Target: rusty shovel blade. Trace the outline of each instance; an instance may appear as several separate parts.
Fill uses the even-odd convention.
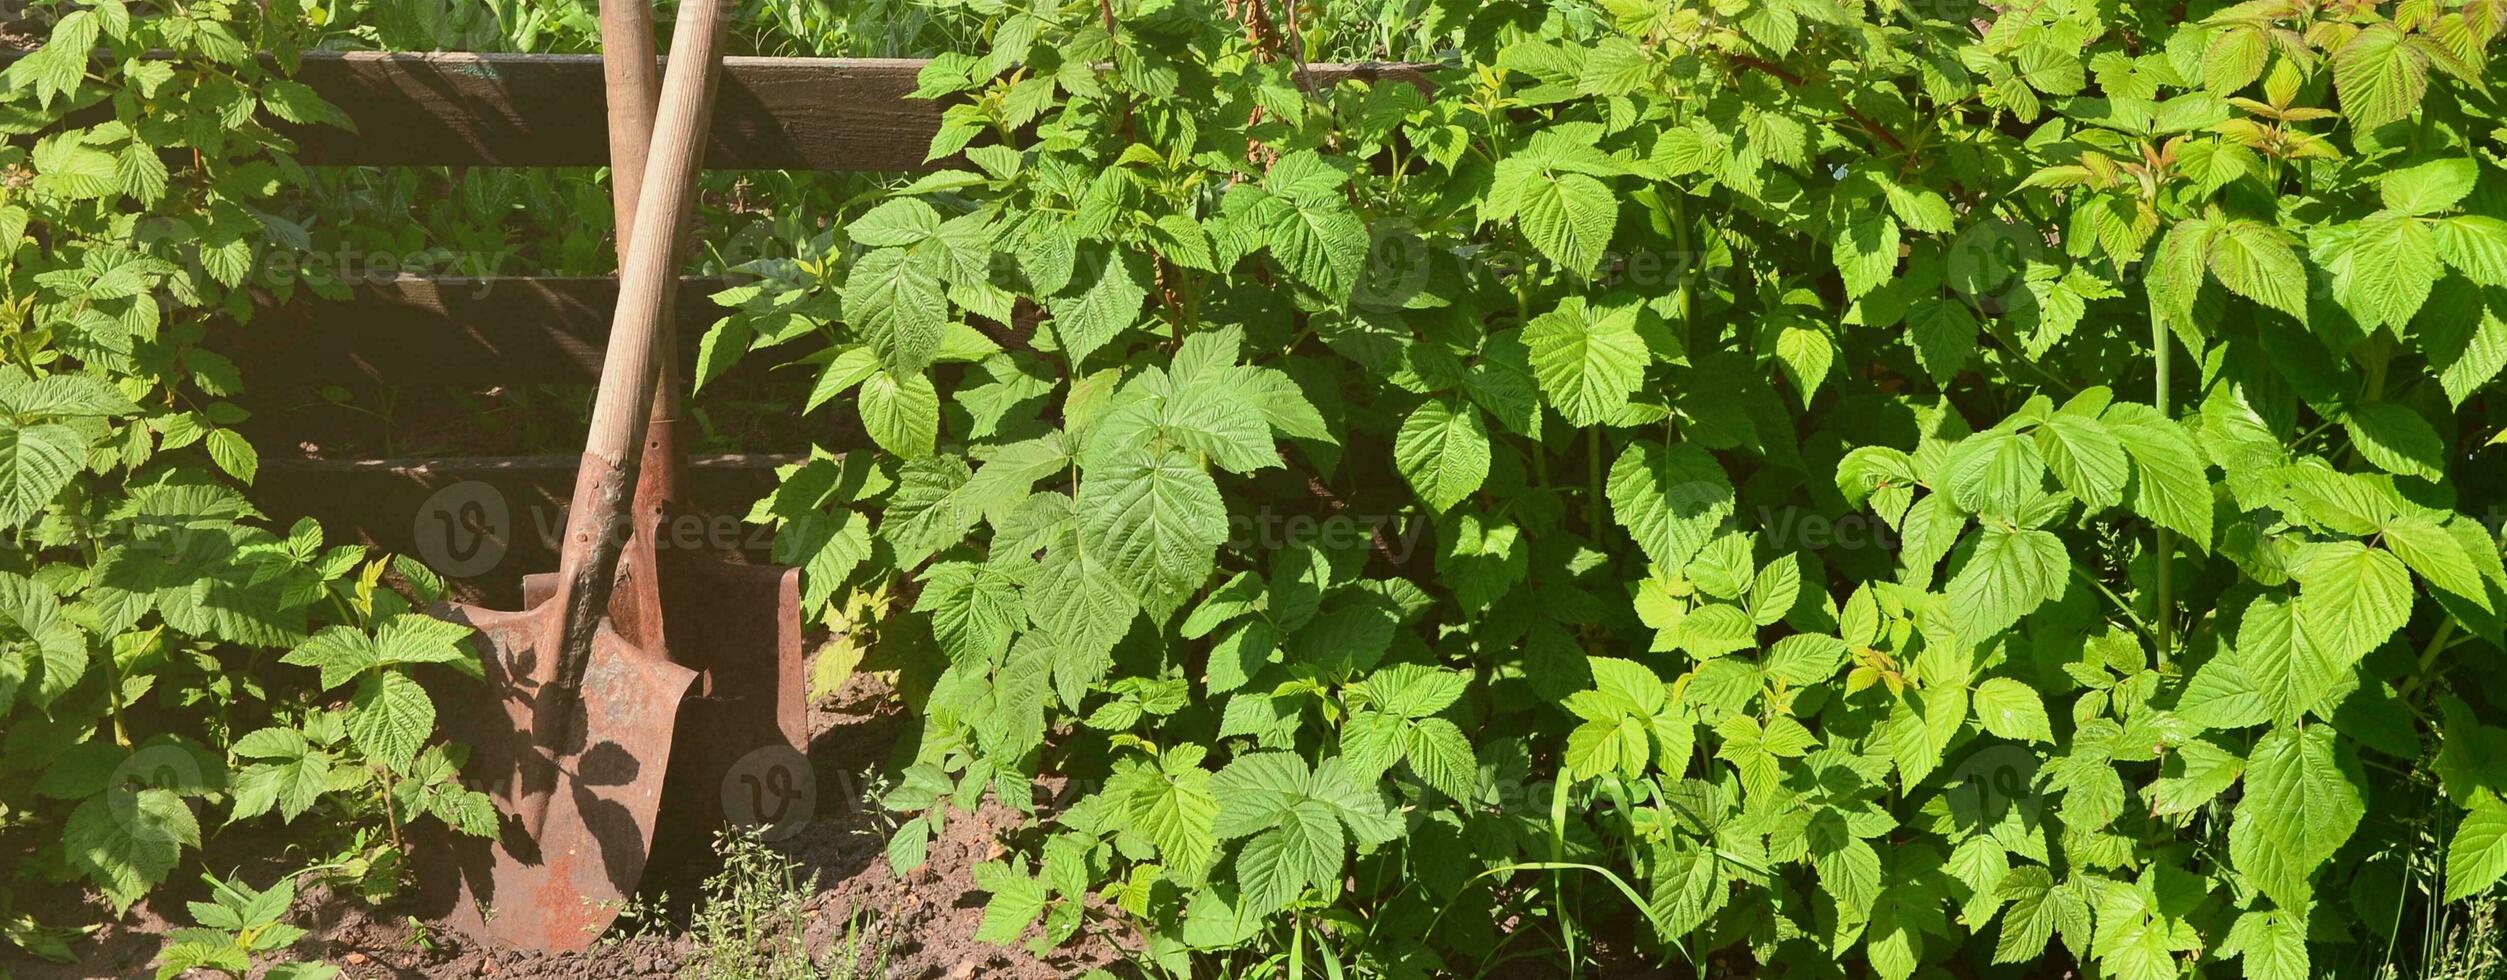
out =
[[[679,708],[675,741],[669,759],[662,824],[655,838],[664,865],[704,861],[715,831],[727,827],[774,835],[797,828],[814,814],[815,784],[807,759],[805,669],[799,615],[799,570],[787,566],[734,563],[694,550],[654,547],[655,521],[641,518],[623,561],[629,581],[613,597],[612,622],[626,622],[640,644],[658,647],[670,662],[694,673],[694,686]],[[526,604],[537,604],[555,592],[554,575],[531,575],[523,580]],[[639,569],[655,569],[648,588],[635,580]]]
[[[488,695],[447,701],[443,723],[454,738],[474,748],[466,772],[497,802],[500,834],[492,840],[453,835],[425,853],[417,870],[421,891],[436,906],[429,911],[457,929],[501,945],[544,950],[579,949],[592,943],[623,908],[643,874],[664,791],[664,766],[673,749],[674,715],[697,674],[621,637],[605,620],[596,632],[579,696],[561,696],[533,677],[553,651],[546,648],[562,609],[545,604],[521,613],[451,605],[437,614],[478,629]],[[521,802],[534,789],[547,794],[547,812],[536,836],[520,820]],[[565,731],[564,744],[545,745],[549,731]],[[570,724],[547,728],[560,711],[571,713]]]

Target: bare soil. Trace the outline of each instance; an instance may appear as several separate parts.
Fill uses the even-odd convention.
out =
[[[831,964],[846,950],[853,951],[858,976],[916,980],[1039,980],[1071,977],[1121,959],[1103,940],[1085,940],[1041,960],[1022,950],[975,941],[985,895],[973,886],[972,867],[1003,853],[1002,837],[1022,822],[1016,811],[989,802],[974,815],[954,814],[943,837],[931,843],[925,865],[900,879],[883,853],[890,821],[869,798],[899,739],[912,731],[910,716],[879,675],[858,673],[811,708],[811,756],[819,786],[819,816],[773,848],[797,862],[808,898],[802,908],[806,946],[815,960]],[[680,977],[694,946],[689,936],[665,920],[618,928],[586,952],[549,955],[475,945],[460,934],[410,921],[398,906],[370,907],[352,897],[308,887],[291,921],[312,931],[293,950],[298,959],[336,964],[352,980],[439,980],[493,977],[505,980],[659,980]],[[182,926],[181,902],[199,889],[170,886],[72,947],[79,962],[64,965],[30,958],[0,943],[0,979],[28,980],[148,977],[169,930]],[[103,920],[111,911],[94,896],[65,896],[88,907],[40,915],[47,922]],[[259,882],[283,873],[283,862],[254,861],[271,869],[247,878]],[[678,869],[682,881],[703,869]]]

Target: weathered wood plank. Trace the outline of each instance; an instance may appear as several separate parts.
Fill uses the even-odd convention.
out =
[[[354,133],[330,127],[290,127],[306,163],[330,165],[605,166],[607,150],[603,79],[598,56],[449,53],[307,52],[296,77],[342,110],[357,125]],[[721,170],[926,171],[941,166],[924,160],[940,121],[941,103],[909,97],[924,60],[727,57],[704,165]],[[1398,64],[1318,64],[1310,66],[1314,85],[1328,85],[1354,79],[1394,79],[1421,85],[1430,66]],[[22,52],[0,53],[0,68],[22,56]]]
[[[238,363],[248,387],[362,381],[386,385],[441,384],[476,386],[595,381],[601,366],[618,284],[615,277],[399,277],[353,280],[346,300],[326,300],[301,290],[286,303],[259,293],[259,311],[250,323],[220,326],[208,344]],[[727,278],[684,277],[674,308],[682,363],[690,363],[697,340],[726,312],[708,297],[731,283]]]
[[[307,56],[297,77],[343,110],[356,125],[356,134],[308,127],[295,131],[306,161],[321,164],[402,165],[602,166],[607,160],[603,81],[598,56],[349,52]],[[923,62],[891,59],[850,60],[734,57],[726,60],[705,161],[713,169],[925,170],[924,158],[939,124],[940,107],[931,101],[907,99]]]
[[[418,559],[461,586],[465,598],[518,603],[521,575],[555,568],[554,542],[561,536],[578,458],[571,455],[513,457],[343,460],[267,459],[252,491],[252,500],[282,528],[302,517],[315,517],[334,541],[359,541]],[[801,454],[703,454],[690,457],[685,483],[697,514],[668,528],[662,544],[765,560],[772,533],[736,520],[775,486],[774,468],[803,461]]]

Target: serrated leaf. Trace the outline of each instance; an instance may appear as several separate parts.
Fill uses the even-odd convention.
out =
[[[2339,665],[2355,664],[2400,629],[2409,617],[2413,596],[2407,568],[2390,553],[2351,540],[2308,544],[2291,563],[2291,575],[2302,586],[2295,604],[2296,624],[2309,642],[2317,644]]]
[[[2027,741],[2053,741],[2053,733],[2042,701],[2036,691],[2020,681],[2005,677],[1988,678],[1978,685],[1972,697],[1972,705],[1978,719],[1986,730],[1999,737]]]
[[[909,459],[927,456],[935,451],[940,419],[940,406],[937,392],[928,375],[916,374],[899,377],[884,370],[873,374],[863,381],[859,398],[859,408],[864,430],[882,449]]]
[[[1326,804],[1308,799],[1282,811],[1275,826],[1251,838],[1238,855],[1236,866],[1246,910],[1260,915],[1285,907],[1309,886],[1338,881],[1346,846],[1340,822]]]
[[[2093,419],[2061,412],[2048,418],[2034,433],[2040,456],[2065,489],[2081,500],[2092,513],[2120,504],[2131,474],[2130,459],[2119,440]]]
[[[2397,475],[2421,477],[2432,481],[2443,480],[2448,445],[2426,418],[2406,406],[2391,402],[2373,402],[2354,407],[2343,419],[2344,426],[2361,456],[2380,468]]]
[[[1076,291],[1067,289],[1046,302],[1054,318],[1054,329],[1072,363],[1077,363],[1133,326],[1141,316],[1143,301],[1147,298],[1146,275],[1141,258],[1132,253],[1108,254],[1091,251],[1082,254],[1092,256],[1095,279],[1079,282]]]
[[[232,781],[233,802],[229,822],[242,820],[276,809],[282,819],[290,822],[310,808],[327,786],[331,775],[329,755],[311,749],[299,734],[285,729],[261,729],[239,742],[235,750],[239,756],[267,760],[237,770]]]
[[[2134,478],[2131,506],[2136,513],[2184,535],[2198,551],[2210,551],[2213,526],[2213,505],[2208,461],[2181,427],[2165,421],[2121,421],[2111,418],[2105,420],[2107,429],[2122,444],[2133,461]]]
[[[2215,656],[2199,668],[2179,698],[2176,714],[2184,720],[2199,727],[2215,729],[2240,728],[2260,723],[2273,717],[2254,681],[2247,674],[2236,656]]]
[[[941,223],[939,215],[929,204],[915,198],[897,198],[886,201],[844,224],[844,233],[855,242],[872,248],[913,246],[938,233]]]
[[[2025,866],[2012,869],[2003,879],[2000,895],[2010,902],[2003,919],[1993,958],[1996,963],[2023,963],[2042,956],[2051,938],[2060,930],[2067,938],[2088,931],[2091,917],[2083,900],[2070,888],[2056,886],[2045,867]]]
[[[2307,275],[2288,236],[2278,228],[2258,222],[2241,220],[2223,223],[2209,240],[2208,268],[2233,292],[2295,317],[2305,316]]]
[[[1449,798],[1459,801],[1473,800],[1477,779],[1477,761],[1466,738],[1458,726],[1446,719],[1431,717],[1408,724],[1402,735],[1403,754],[1420,778]]]
[[[2250,85],[2262,74],[2269,52],[2268,40],[2264,31],[2248,27],[2237,27],[2216,32],[2205,47],[2202,59],[2204,87],[2214,94],[2229,95]]]
[[[2317,263],[2331,272],[2334,295],[2363,327],[2406,324],[2423,305],[2442,270],[2435,238],[2428,221],[2382,212],[2351,226],[2339,226],[2317,231],[2312,248]]]
[[[1882,887],[1880,858],[1870,844],[1851,833],[1843,816],[1834,810],[1822,810],[1813,814],[1806,836],[1811,860],[1820,888],[1835,899],[1841,911],[1858,918],[1866,918],[1879,897]]]
[[[2048,531],[1990,525],[1981,528],[1971,539],[1973,547],[1965,563],[1945,588],[1953,608],[1960,610],[1960,634],[1979,641],[2010,627],[2038,606],[2063,594],[2071,562],[2060,538]]]
[[[1650,355],[1637,329],[1639,310],[1633,306],[1590,308],[1582,296],[1570,296],[1552,311],[1533,319],[1521,333],[1536,378],[1550,402],[1571,425],[1585,428],[1615,416],[1640,384]]]
[[[2243,958],[2245,976],[2253,980],[2306,980],[2311,974],[2304,916],[2289,909],[2274,909],[2269,911],[2248,911],[2238,916],[2222,949],[2224,955],[2233,951]]]
[[[2462,597],[2485,610],[2491,609],[2480,571],[2471,555],[2455,537],[2443,527],[2424,518],[2410,515],[2398,515],[2385,522],[2379,530],[2383,544],[2429,584]]]
[[[2376,23],[2352,36],[2332,57],[2334,84],[2343,113],[2362,130],[2405,118],[2418,106],[2428,86],[2428,61],[2392,23]]]
[[[347,626],[332,626],[314,635],[280,658],[283,663],[319,669],[321,686],[327,690],[344,684],[381,663],[373,640],[361,630]]]
[[[846,319],[867,338],[885,368],[896,374],[917,374],[929,366],[938,355],[948,322],[948,305],[938,276],[909,250],[886,247],[867,253],[848,270],[841,296]]]
[[[69,426],[49,423],[22,427],[0,425],[0,529],[18,526],[43,509],[69,482],[80,466],[88,441]]]
[[[2338,748],[2331,727],[2318,725],[2304,729],[2276,728],[2258,741],[2250,754],[2244,782],[2246,791],[2237,806],[2230,832],[2230,853],[2233,864],[2282,908],[2304,908],[2310,901],[2309,877],[2352,835],[2365,811],[2358,761],[2344,748]]]
[[[2012,515],[2039,492],[2046,468],[2036,442],[2007,431],[1995,430],[1969,437],[1953,446],[1942,460],[1940,479],[1952,502],[1968,512]]]
[[[2484,215],[2465,214],[2438,220],[2434,226],[2436,251],[2441,259],[2473,282],[2487,287],[2507,286],[2507,221]]]
[[[2431,215],[2452,207],[2470,193],[2479,175],[2477,165],[2470,159],[2455,158],[2432,161],[2405,168],[2390,170],[2380,175],[2377,180],[2380,196],[2387,209],[2406,215]]]
[[[1300,204],[1282,199],[1276,207],[1267,209],[1270,219],[1265,228],[1268,249],[1290,276],[1336,304],[1347,298],[1363,269],[1371,241],[1364,221],[1348,210],[1342,199],[1325,197]]]
[[[1026,874],[1023,857],[1016,866],[987,861],[973,870],[976,887],[989,893],[980,923],[973,935],[976,940],[1001,945],[1014,943],[1044,910],[1049,896],[1044,881]]]
[[[1196,759],[1170,755],[1158,769],[1149,773],[1141,788],[1126,799],[1125,806],[1129,821],[1155,843],[1164,862],[1186,870],[1208,867],[1218,840],[1212,830],[1221,808],[1212,791],[1212,774],[1198,765]]]
[[[1838,355],[1837,345],[1825,332],[1807,327],[1788,325],[1779,330],[1775,339],[1775,354],[1787,377],[1793,384],[1801,405],[1807,408],[1812,398],[1827,378]]]
[[[1226,506],[1210,476],[1179,451],[1155,454],[1142,450],[1127,453],[1084,473],[1078,504],[1081,544],[1098,563],[1128,586],[1144,604],[1164,604],[1199,586],[1212,573],[1214,550],[1228,538]]]
[[[170,790],[150,788],[137,790],[114,789],[88,799],[71,813],[60,844],[71,865],[84,874],[115,907],[117,914],[126,910],[169,874],[179,862],[184,845],[198,846],[200,839],[197,821],[182,799]]]
[[[2500,804],[2495,797],[2484,797],[2477,802],[2458,824],[2447,849],[2445,901],[2452,902],[2483,892],[2507,873],[2507,804]]]
[[[1886,212],[1872,208],[1849,205],[1849,214],[1838,230],[1831,247],[1833,260],[1842,278],[1849,298],[1859,297],[1885,282],[1896,269],[1899,259],[1899,227]]]
[[[2330,658],[2324,646],[2299,629],[2293,603],[2279,597],[2265,596],[2249,605],[2238,629],[2234,654],[2220,659],[2232,661],[2234,673],[2248,684],[2263,715],[2283,725],[2295,724],[2319,705],[2346,673],[2345,665]],[[2257,717],[2227,717],[2228,727],[2261,719]]]
[[[74,688],[87,672],[90,662],[87,637],[63,615],[60,603],[45,586],[35,580],[0,571],[0,711],[8,708],[27,679],[28,652],[38,673],[35,686],[26,696],[36,707],[47,707]]]
[[[2243,772],[2244,758],[2210,739],[2187,740],[2166,762],[2163,776],[2149,785],[2148,796],[2153,813],[2162,816],[2177,816],[2193,812],[2231,787]]]
[[[367,674],[352,697],[345,720],[347,733],[361,753],[397,771],[405,771],[434,730],[435,707],[424,690],[414,679],[395,671],[379,671]]]
[[[1553,262],[1578,277],[1591,275],[1615,232],[1618,205],[1608,185],[1587,174],[1543,171],[1531,176],[1529,184],[1520,188],[1516,206],[1516,219],[1526,240]]]
[[[1479,488],[1487,477],[1490,461],[1489,436],[1477,409],[1466,403],[1433,399],[1420,405],[1404,420],[1396,436],[1393,449],[1394,466],[1434,512],[1443,512]]]
[[[1642,440],[1631,443],[1611,466],[1606,489],[1614,520],[1626,530],[1650,560],[1664,568],[1684,567],[1733,513],[1736,504],[1734,488],[1716,460],[1704,450],[1689,444],[1668,445]]]
[[[1946,298],[1934,298],[1919,303],[1906,314],[1907,335],[1920,364],[1936,383],[1945,383],[1962,369],[1975,351],[1978,326],[1975,316],[1963,302]]]

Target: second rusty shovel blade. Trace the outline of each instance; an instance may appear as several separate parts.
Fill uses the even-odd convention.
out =
[[[697,689],[681,708],[682,736],[671,763],[664,828],[663,848],[675,857],[699,846],[710,849],[712,832],[724,826],[752,829],[776,838],[814,817],[815,781],[807,757],[805,674],[798,621],[798,570],[784,566],[732,564],[684,553],[663,561],[668,652],[675,662],[700,671]]]
[[[534,677],[559,608],[546,604],[520,613],[453,605],[438,614],[478,629],[488,690],[499,695],[448,702],[444,719],[448,732],[474,749],[466,773],[484,781],[501,814],[498,838],[455,837],[417,869],[423,892],[436,900],[438,914],[461,931],[516,947],[549,950],[577,949],[591,944],[623,908],[643,874],[663,795],[665,761],[673,756],[674,717],[696,673],[623,639],[604,621],[595,637],[580,693],[559,709]],[[556,787],[536,837],[515,817],[520,799],[533,787]],[[572,712],[565,744],[549,747],[534,726],[553,721],[552,709]]]

